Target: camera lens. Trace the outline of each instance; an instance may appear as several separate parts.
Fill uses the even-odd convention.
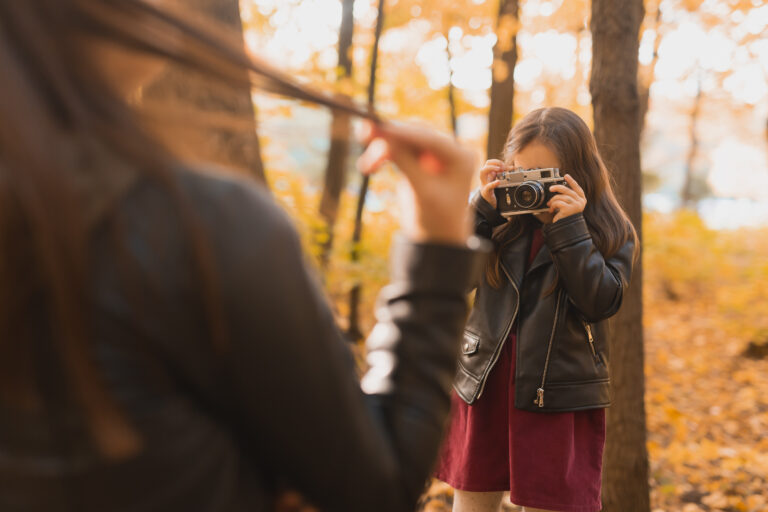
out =
[[[540,182],[532,181],[528,181],[523,183],[515,190],[514,199],[518,206],[523,209],[534,209],[540,207],[544,197],[544,189]]]

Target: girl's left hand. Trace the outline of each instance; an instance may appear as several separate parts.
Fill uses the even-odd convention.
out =
[[[549,189],[557,194],[547,203],[550,212],[555,214],[552,220],[553,223],[561,219],[577,213],[583,212],[587,203],[584,191],[578,183],[567,173],[564,178],[569,186],[559,185],[554,185]]]

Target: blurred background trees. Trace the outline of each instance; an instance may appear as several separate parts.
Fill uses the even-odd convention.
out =
[[[261,150],[257,134],[255,113],[250,91],[246,88],[224,88],[198,74],[190,72],[180,66],[170,66],[151,84],[143,89],[143,99],[155,111],[167,117],[161,123],[173,123],[175,138],[167,141],[171,146],[183,148],[183,153],[198,161],[214,162],[223,166],[237,169],[252,176],[261,182],[265,181]],[[242,37],[243,31],[238,0],[183,0],[193,11]],[[203,130],[185,128],[185,126],[204,126]]]

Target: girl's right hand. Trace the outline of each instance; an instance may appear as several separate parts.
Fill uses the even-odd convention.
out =
[[[497,175],[505,169],[504,164],[501,160],[492,159],[487,161],[480,171],[481,191],[480,190],[481,195],[493,208],[497,208],[497,201],[493,190],[502,182],[496,179]]]

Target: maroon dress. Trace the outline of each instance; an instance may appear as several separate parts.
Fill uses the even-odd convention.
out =
[[[512,328],[496,364],[489,375],[482,397],[470,406],[454,393],[452,399],[452,415],[435,476],[456,489],[475,492],[510,491],[510,501],[516,505],[566,512],[595,512],[601,509],[600,494],[602,455],[605,437],[605,409],[557,413],[538,413],[514,408],[514,389],[516,329]],[[543,243],[540,230],[535,230],[529,264]]]

